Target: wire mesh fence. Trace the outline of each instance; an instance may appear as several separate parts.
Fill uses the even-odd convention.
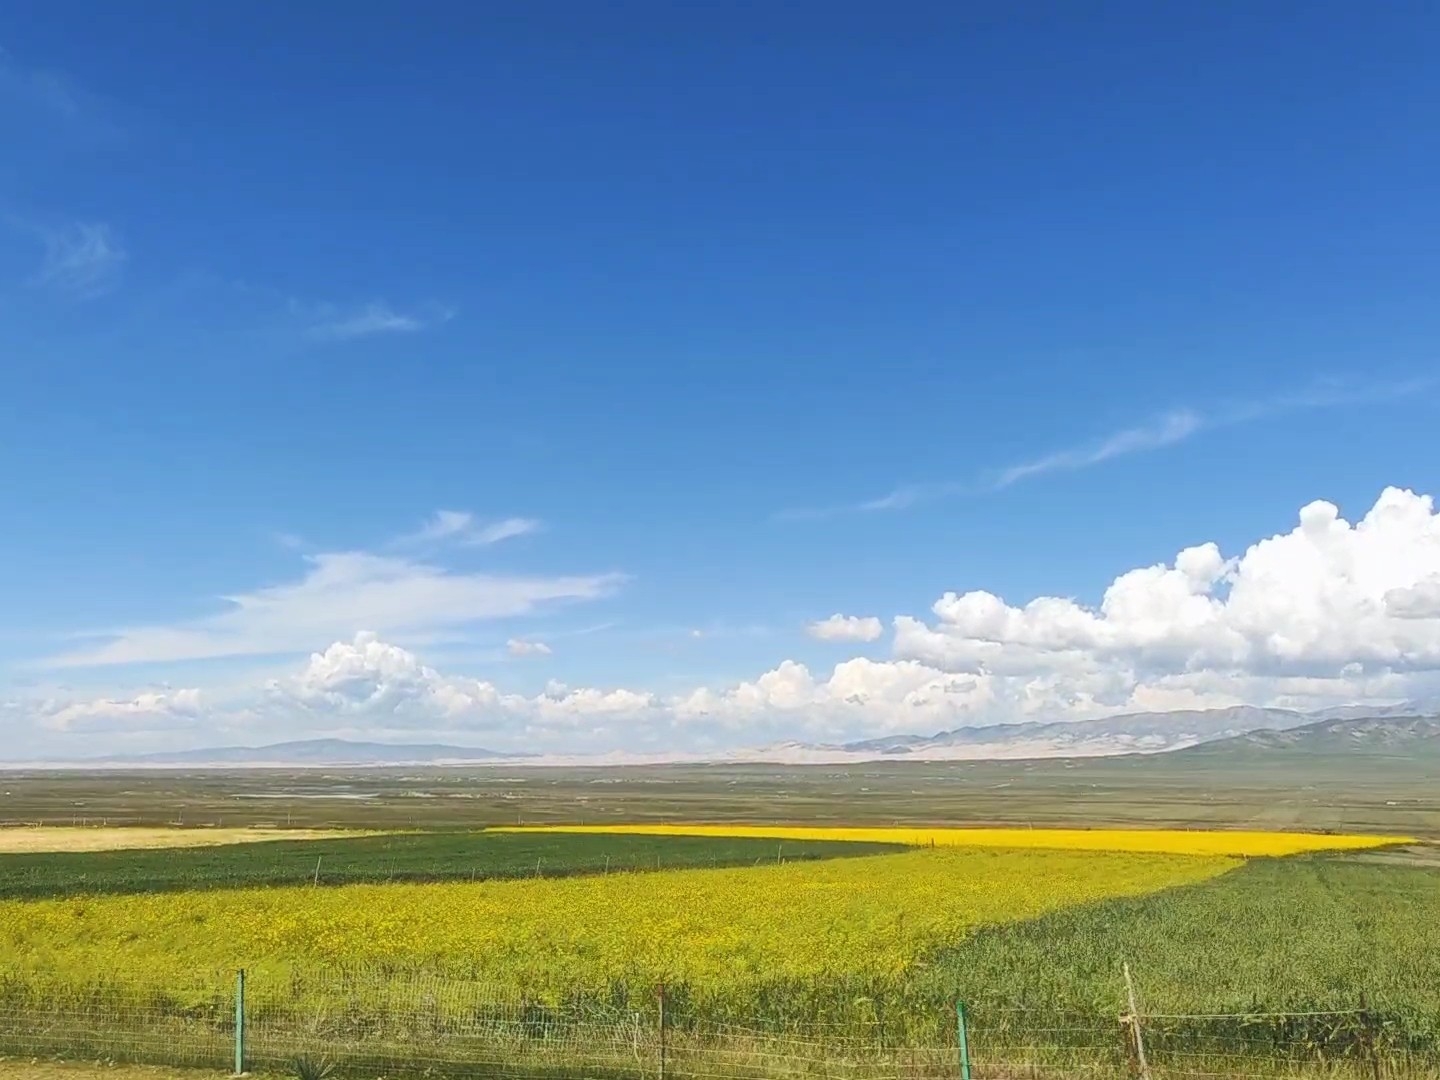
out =
[[[122,983],[76,986],[29,972],[0,972],[0,1055],[112,1061],[271,1073],[291,1073],[297,1059],[328,1062],[340,1076],[465,1075],[537,1080],[583,1077],[599,1080],[939,1080],[1057,1080],[1062,1077],[1182,1080],[1221,1077],[1310,1078],[1336,1080],[1440,1080],[1440,1056],[1433,1041],[1419,1038],[1362,1005],[1349,1011],[1171,1015],[1030,1007],[984,1002],[938,1004],[924,1017],[900,1014],[917,1004],[872,1002],[845,1018],[795,1017],[716,1018],[697,1008],[676,1008],[664,987],[650,987],[610,1000],[594,994],[534,1001],[459,978],[331,972],[237,979],[235,974],[197,975],[187,983],[144,992]]]
[[[104,984],[77,986],[41,977],[8,973],[0,975],[0,1055],[51,1057],[209,1067],[227,1061],[233,1049],[236,1031],[233,992],[223,980],[205,979],[159,991],[141,991]]]

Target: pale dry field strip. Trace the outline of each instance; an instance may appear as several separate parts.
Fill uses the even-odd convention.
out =
[[[42,1059],[0,1057],[0,1080],[194,1080],[209,1076],[220,1078],[230,1075],[226,1070],[185,1069],[142,1065],[119,1065],[107,1062],[73,1062]]]
[[[748,837],[803,841],[839,840],[890,843],[921,847],[1015,848],[1240,857],[1284,856],[1321,851],[1360,850],[1415,842],[1410,837],[1394,836],[1240,831],[1168,830],[972,828],[894,828],[679,824],[591,825],[498,827],[489,831]]]
[[[0,854],[28,853],[79,852],[212,846],[268,841],[321,839],[366,835],[355,831],[327,830],[240,828],[197,828],[21,826],[17,827],[0,827]]]

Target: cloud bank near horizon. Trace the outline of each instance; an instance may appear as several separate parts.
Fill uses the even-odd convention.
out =
[[[21,737],[10,745],[59,748],[83,738],[111,750],[269,741],[305,735],[474,742],[499,750],[576,751],[722,749],[788,739],[829,741],[1013,721],[1085,719],[1109,714],[1254,704],[1307,709],[1354,702],[1388,702],[1434,695],[1440,688],[1440,517],[1430,496],[1390,487],[1352,524],[1330,503],[1317,500],[1300,509],[1295,528],[1229,556],[1211,542],[1185,548],[1167,563],[1135,568],[1112,580],[1092,607],[1066,597],[1042,596],[1017,604],[985,591],[940,595],[926,615],[896,615],[888,657],[853,656],[819,672],[790,657],[749,680],[666,693],[626,687],[573,687],[554,680],[538,694],[510,693],[491,681],[440,671],[366,617],[388,611],[392,626],[410,627],[417,595],[431,620],[478,616],[499,618],[544,600],[584,598],[614,586],[604,577],[559,578],[517,586],[474,575],[449,574],[408,559],[362,555],[316,557],[302,582],[236,599],[234,611],[161,639],[161,628],[130,632],[98,651],[63,662],[120,663],[128,656],[201,654],[216,640],[253,652],[279,632],[290,648],[307,636],[329,641],[284,675],[220,691],[199,687],[146,687],[96,698],[60,694],[3,703],[0,718]],[[878,617],[836,614],[807,624],[807,634],[830,645],[873,643],[884,633]],[[548,654],[535,645],[509,651],[534,659]],[[296,626],[292,615],[323,612]]]

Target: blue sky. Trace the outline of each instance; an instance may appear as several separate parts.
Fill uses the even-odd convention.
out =
[[[1430,617],[1406,614],[1375,655],[1329,650],[1327,623],[1431,582],[1430,517],[1370,555],[1382,569],[1338,571],[1357,609],[1327,604],[1297,649],[1272,645],[1295,627],[1247,617],[1230,652],[1193,646],[1182,611],[1163,609],[1168,661],[1093,642],[1007,670],[1036,640],[932,612],[938,596],[986,591],[1016,610],[1040,596],[1094,611],[1115,578],[1212,541],[1227,558],[1297,526],[1299,509],[1319,498],[1358,522],[1388,488],[1434,492],[1440,209],[1438,14],[1430,5],[907,5],[582,5],[148,6],[142,18],[113,5],[19,1],[0,16],[0,691],[23,746],[174,745],[306,730],[623,747],[917,728],[1142,707],[1162,679],[1209,678],[1166,702],[1317,701],[1427,690]],[[919,645],[895,619],[920,620],[943,638],[1008,646],[1004,658]],[[1264,611],[1309,611],[1325,576],[1280,584]],[[1232,622],[1233,571],[1200,590]],[[842,695],[831,670],[859,657],[865,687]],[[808,673],[795,697],[764,689],[797,664]],[[838,613],[881,626],[830,632],[809,625]],[[480,691],[436,714],[436,688],[463,685]]]

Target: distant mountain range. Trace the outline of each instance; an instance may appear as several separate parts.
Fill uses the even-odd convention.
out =
[[[1010,724],[956,729],[927,736],[897,736],[853,742],[830,748],[849,753],[928,757],[946,756],[947,751],[991,749],[1005,752],[1001,756],[1016,756],[1017,751],[1026,752],[1024,756],[1091,755],[1162,751],[1261,730],[1277,730],[1302,725],[1313,719],[1304,714],[1287,710],[1241,706],[1224,709],[1134,713],[1087,721]]]
[[[1377,707],[1347,706],[1310,713],[1245,706],[1218,709],[1135,713],[1078,722],[1036,722],[960,728],[925,736],[899,735],[834,744],[790,742],[720,754],[612,754],[601,757],[536,755],[440,744],[391,744],[326,738],[248,747],[237,746],[99,758],[82,761],[29,763],[41,767],[233,768],[434,766],[508,763],[592,765],[711,761],[795,764],[840,764],[882,760],[924,761],[1092,757],[1184,751],[1207,754],[1284,752],[1309,753],[1433,754],[1440,761],[1440,700]]]
[[[326,738],[279,743],[255,747],[234,746],[185,751],[106,757],[92,763],[108,765],[178,766],[366,766],[468,763],[514,760],[528,755],[438,744],[386,744]]]
[[[1324,720],[1285,730],[1254,731],[1191,748],[1186,754],[1212,756],[1241,753],[1251,758],[1268,754],[1307,755],[1390,757],[1402,756],[1411,759],[1432,759],[1440,766],[1440,718],[1415,716],[1367,716],[1352,719]]]
[[[1330,721],[1381,720],[1440,714],[1440,701],[1382,706],[1345,706],[1313,712],[1243,706],[1220,709],[1133,713],[1085,721],[1009,724],[955,729],[926,736],[902,735],[837,744],[784,743],[756,753],[761,757],[768,752],[783,760],[794,762],[894,758],[921,760],[944,760],[1106,756],[1133,753],[1158,753],[1213,743],[1255,733],[1282,732]]]

